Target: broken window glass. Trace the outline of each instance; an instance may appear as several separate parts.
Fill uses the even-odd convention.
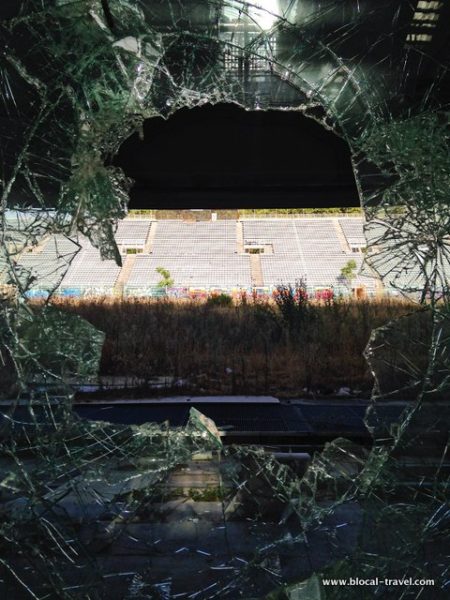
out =
[[[5,598],[358,598],[367,591],[379,598],[436,598],[448,593],[448,557],[449,515],[445,489],[448,482],[449,295],[449,85],[448,2],[378,2],[262,0],[173,1],[146,0],[31,0],[4,3],[0,25],[1,245],[1,498],[0,585]],[[234,102],[248,110],[293,110],[319,121],[349,143],[362,206],[366,212],[367,273],[376,272],[388,286],[418,303],[416,311],[373,332],[365,353],[376,383],[365,421],[373,442],[363,445],[338,437],[312,456],[282,457],[256,446],[223,448],[215,426],[193,410],[185,427],[118,425],[78,418],[71,410],[75,384],[96,378],[103,336],[88,323],[52,305],[53,293],[86,238],[106,260],[121,262],[113,235],[119,218],[125,215],[131,182],[107,161],[130,135],[141,130],[143,120],[158,116],[169,118],[177,109],[221,102]],[[325,585],[326,578],[373,580],[371,587]],[[395,588],[386,579],[409,579],[419,583]],[[45,262],[34,251],[51,238]]]

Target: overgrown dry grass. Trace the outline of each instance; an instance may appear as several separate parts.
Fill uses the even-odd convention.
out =
[[[286,395],[300,393],[305,388],[312,391],[332,392],[341,386],[370,390],[373,380],[363,354],[372,330],[415,309],[412,304],[396,300],[362,301],[334,301],[323,304],[298,301],[292,298],[277,304],[271,301],[246,302],[226,307],[212,306],[207,303],[102,298],[85,300],[63,300],[53,301],[66,310],[74,311],[106,333],[101,363],[101,374],[134,377],[148,380],[157,376],[171,376],[185,381],[185,389],[205,393],[274,393]]]

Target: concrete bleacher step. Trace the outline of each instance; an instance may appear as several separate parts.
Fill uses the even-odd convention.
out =
[[[260,287],[264,285],[263,275],[261,265],[260,254],[251,254],[250,257],[251,277],[252,281],[252,285],[255,286]]]
[[[114,288],[114,294],[122,295],[124,287],[128,281],[130,275],[136,260],[136,254],[130,254],[125,257],[122,268],[116,281]]]
[[[145,254],[149,254],[153,251],[153,247],[158,225],[156,221],[155,221],[151,223],[150,230],[144,245],[143,252]]]
[[[352,251],[348,243],[346,236],[340,223],[339,219],[335,218],[336,219],[332,219],[336,234],[339,240],[340,245],[342,250],[346,253],[351,253]]]
[[[244,239],[243,224],[241,221],[237,221],[236,224],[236,234],[237,252],[240,254],[244,253]]]

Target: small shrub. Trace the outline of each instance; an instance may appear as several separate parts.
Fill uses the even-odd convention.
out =
[[[232,297],[224,293],[221,293],[221,294],[210,296],[207,300],[206,304],[209,306],[229,307],[233,305],[233,301]]]
[[[170,272],[166,269],[162,267],[158,267],[157,266],[156,271],[160,276],[161,274],[161,280],[157,283],[157,287],[162,289],[167,290],[167,288],[173,286],[174,282],[173,278],[171,276]]]
[[[294,286],[290,285],[279,285],[274,295],[274,299],[277,305],[283,320],[290,331],[298,332],[302,328],[307,317],[310,321],[313,317],[305,280],[301,278]]]
[[[340,281],[341,280],[349,287],[356,276],[357,265],[355,259],[350,259],[341,269],[339,277]]]

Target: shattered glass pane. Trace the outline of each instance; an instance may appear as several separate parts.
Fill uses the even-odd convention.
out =
[[[440,598],[448,594],[449,511],[448,507],[449,279],[449,2],[414,1],[410,3],[288,0],[166,0],[29,0],[2,4],[0,28],[1,245],[0,388],[1,403],[0,542],[0,590],[4,598],[198,598]],[[193,409],[186,427],[120,425],[80,418],[71,410],[75,383],[96,380],[103,336],[96,328],[52,304],[52,296],[86,239],[119,268],[122,264],[114,237],[118,219],[126,214],[131,181],[108,161],[129,136],[142,130],[143,120],[158,116],[169,117],[181,108],[221,102],[236,103],[248,110],[297,110],[343,137],[351,149],[356,180],[366,217],[367,273],[377,272],[387,286],[415,302],[418,310],[373,332],[365,353],[376,382],[365,422],[373,437],[370,445],[337,438],[312,456],[278,457],[261,446],[223,447],[217,427]],[[326,585],[326,579],[371,579],[370,587]],[[417,584],[395,588],[386,579],[417,580]]]

